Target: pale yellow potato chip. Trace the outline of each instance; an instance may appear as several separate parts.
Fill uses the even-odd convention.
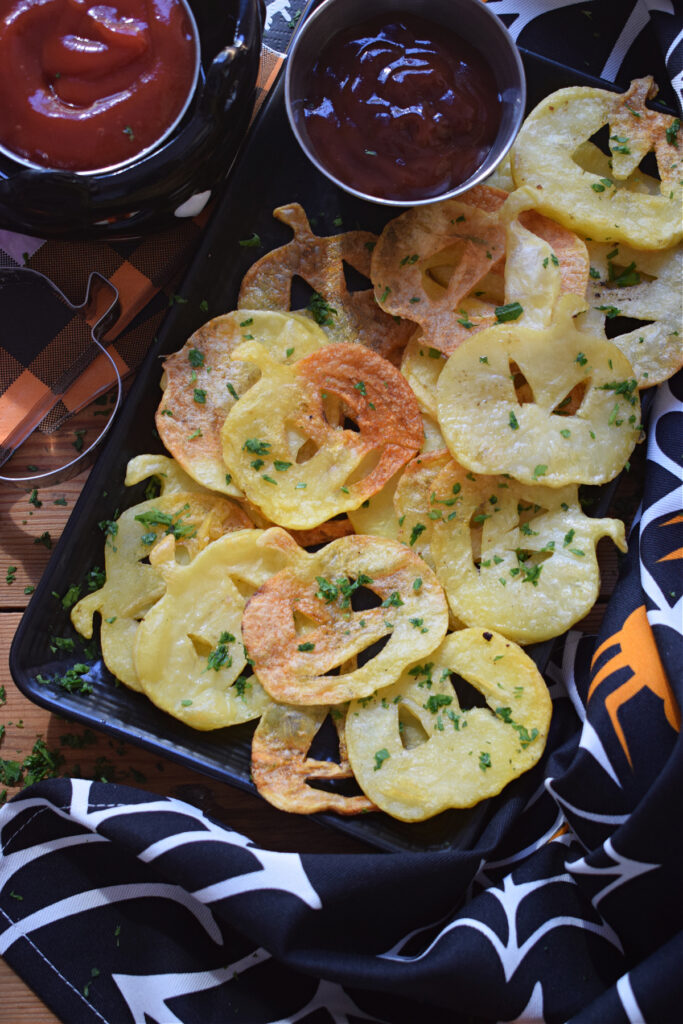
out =
[[[267,705],[267,699],[255,676],[242,673],[247,664],[241,639],[240,626],[245,599],[229,575],[231,549],[237,535],[228,535],[208,546],[188,565],[166,562],[161,568],[166,588],[164,595],[145,616],[138,629],[134,649],[134,661],[141,689],[156,706],[197,729],[215,729],[249,720],[259,715]]]
[[[349,760],[361,788],[379,809],[400,820],[411,822],[422,821],[450,808],[467,808],[500,792],[510,781],[532,768],[540,759],[546,743],[553,708],[547,688],[533,661],[516,645],[495,632],[477,627],[451,633],[425,664],[417,664],[403,674],[399,682],[366,701],[354,701],[349,708],[346,727]],[[485,698],[487,707],[462,708],[450,675],[461,676]]]
[[[407,545],[433,569],[434,563],[430,548],[433,524],[446,514],[455,501],[454,497],[443,499],[436,494],[434,483],[445,466],[451,462],[450,452],[443,450],[418,455],[405,467],[397,486],[394,496],[394,506],[399,525],[398,540]]]
[[[649,109],[644,102],[657,92],[650,77],[634,81],[626,94],[618,95],[598,88],[575,86],[560,90],[545,97],[525,120],[512,151],[512,175],[517,186],[527,185],[538,193],[538,210],[596,241],[609,242],[622,241],[638,249],[660,249],[675,245],[683,236],[682,200],[683,190],[677,147],[667,139],[675,118]],[[587,142],[608,123],[610,127],[611,170],[603,175],[585,169],[578,160],[585,160]],[[642,177],[637,169],[643,157],[653,149],[656,155],[661,182],[658,194],[654,195],[642,190]]]
[[[396,681],[407,664],[430,653],[445,635],[449,615],[443,591],[431,569],[405,546],[381,537],[350,536],[331,542],[305,561],[274,576],[249,600],[242,622],[244,640],[260,681],[274,701],[300,705],[340,704],[354,697],[361,698]],[[354,611],[355,593],[360,587],[376,596],[367,610]],[[368,660],[352,671],[344,671],[345,662],[368,651]],[[381,650],[373,655],[372,647],[378,641],[385,642]]]
[[[445,363],[445,355],[438,349],[425,344],[421,332],[417,332],[409,341],[404,351],[401,366],[401,372],[408,382],[417,400],[421,412],[435,420],[437,416],[436,387],[440,373]]]
[[[175,537],[173,557],[180,561],[189,562],[199,550],[224,533],[250,528],[252,524],[237,505],[215,495],[174,491],[168,494],[138,504],[124,511],[115,522],[108,524],[104,554],[106,581],[103,587],[81,599],[71,610],[71,620],[76,630],[89,640],[93,634],[93,616],[97,611],[101,614],[100,642],[104,661],[112,674],[131,689],[140,690],[140,684],[131,654],[140,620],[164,593],[164,583],[160,574],[149,561],[154,548],[164,537]]]
[[[352,773],[346,754],[344,727],[346,709],[322,707],[299,707],[283,704],[270,703],[263,713],[252,738],[251,768],[252,778],[260,794],[270,803],[284,811],[309,814],[332,810],[344,815],[363,813],[377,809],[363,794],[350,796],[311,787],[309,781],[334,780],[352,778]],[[327,717],[329,712],[338,732],[339,746],[339,761],[317,760],[308,756],[311,743]]]
[[[229,411],[260,377],[259,367],[245,360],[235,361],[230,357],[234,349],[245,341],[255,340],[265,348],[274,361],[290,364],[327,344],[328,339],[322,330],[308,318],[295,314],[257,310],[238,310],[212,319],[192,335],[181,350],[166,358],[162,382],[164,392],[156,414],[156,426],[162,441],[189,475],[207,488],[238,498],[242,495],[222,460],[221,429]]]
[[[399,530],[398,519],[394,505],[394,495],[403,470],[402,468],[386,483],[382,489],[362,503],[358,509],[349,511],[348,517],[356,534],[384,537],[393,540],[397,540]]]
[[[611,340],[629,359],[640,389],[647,388],[668,379],[683,365],[683,246],[654,252],[635,250],[623,244],[602,244],[590,242],[589,249],[592,271],[586,292],[588,310],[576,318],[578,329],[606,336],[606,328],[622,318],[641,322],[617,333],[610,329]]]
[[[576,329],[572,316],[580,307],[573,296],[560,296],[554,321],[548,328],[537,330],[510,323],[500,324],[471,338],[450,357],[440,376],[437,388],[439,423],[448,448],[456,459],[476,473],[509,473],[518,480],[555,487],[574,482],[600,484],[614,478],[623,468],[640,436],[640,409],[636,382],[629,360],[614,344]]]
[[[469,626],[480,625],[497,630],[520,644],[539,642],[563,633],[588,612],[598,597],[600,577],[595,548],[599,538],[609,535],[620,550],[626,551],[624,525],[620,520],[589,518],[581,510],[576,486],[554,488],[520,483],[504,476],[477,476],[452,461],[434,482],[437,499],[455,501],[454,506],[445,506],[442,518],[433,523],[431,549],[437,573],[455,617]]]
[[[420,449],[424,436],[421,417],[412,392],[399,371],[383,358],[361,345],[330,345],[290,368],[273,362],[262,347],[253,342],[234,354],[259,363],[262,378],[231,410],[222,430],[224,461],[247,496],[269,520],[290,529],[305,530],[316,527],[339,514],[355,509],[374,494]],[[358,428],[345,426],[345,416]]]

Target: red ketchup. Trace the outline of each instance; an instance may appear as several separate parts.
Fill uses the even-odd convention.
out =
[[[302,110],[310,142],[320,162],[338,179],[362,192],[382,198],[411,201],[438,196],[466,180],[480,166],[494,142],[500,119],[500,102],[493,73],[476,49],[446,28],[411,14],[398,13],[375,17],[335,35],[321,53],[312,70]]]
[[[0,143],[9,151],[42,166],[72,170],[101,169],[124,162],[156,142],[182,111],[194,81],[197,45],[190,18],[180,0],[25,0],[0,0]]]

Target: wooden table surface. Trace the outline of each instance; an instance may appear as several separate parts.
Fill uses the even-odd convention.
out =
[[[39,738],[63,759],[58,774],[103,778],[183,799],[252,838],[262,846],[276,850],[315,852],[367,852],[370,848],[358,840],[306,818],[277,811],[259,798],[201,775],[132,745],[125,747],[105,734],[98,734],[36,706],[23,697],[10,678],[8,659],[12,639],[31,594],[50,558],[50,546],[57,543],[89,471],[49,487],[39,487],[36,495],[29,487],[0,483],[0,724],[6,727],[0,739],[0,759],[23,762]],[[0,959],[0,1024],[53,1024],[57,1019],[6,964]],[[74,424],[60,434],[60,442],[34,434],[14,458],[42,467],[61,464],[74,442]],[[601,542],[599,549],[602,572],[601,599],[580,626],[591,632],[597,628],[617,575],[616,551],[611,543]],[[642,451],[615,502],[617,514],[632,514],[642,472]],[[86,440],[99,425],[93,408],[79,419],[80,429],[87,429]],[[10,798],[19,789],[0,784],[0,801]]]

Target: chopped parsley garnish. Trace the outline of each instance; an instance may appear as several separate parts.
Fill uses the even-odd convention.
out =
[[[615,382],[611,382],[601,385],[595,386],[599,390],[607,390],[612,391],[616,394],[625,398],[631,405],[635,405],[637,398],[637,381],[633,379]]]
[[[298,645],[297,650],[301,652],[312,652],[315,648],[315,644],[311,642],[305,642]]]
[[[158,509],[151,509],[135,516],[136,520],[147,526],[163,526],[166,534],[171,534],[178,539],[194,537],[196,533],[196,525],[182,522],[184,512],[189,512],[190,504],[186,504],[174,515]]]
[[[509,414],[509,425],[511,429],[516,430],[519,428],[519,424],[515,415],[514,411],[511,410]]]
[[[676,148],[678,148],[678,133],[680,129],[680,118],[675,118],[670,126],[668,126],[665,133],[667,142]]]
[[[404,603],[398,591],[394,591],[382,602],[381,607],[401,607]]]
[[[242,450],[259,456],[268,455],[271,445],[269,442],[262,441],[256,438],[251,438],[246,440],[242,447]]]
[[[380,769],[385,761],[391,756],[386,748],[382,748],[376,752],[374,756],[375,760],[375,764],[374,769],[376,771]]]
[[[523,308],[519,302],[515,301],[506,305],[495,307],[495,313],[497,322],[502,323],[516,320],[523,314]]]
[[[261,245],[260,236],[254,232],[249,238],[245,239],[239,240],[238,244],[242,247],[257,247]]]
[[[440,709],[449,705],[452,703],[452,697],[446,694],[431,694],[423,707],[433,714],[436,714]]]
[[[542,476],[546,474],[548,467],[544,464],[538,464],[534,469],[533,476],[535,480]]]
[[[599,311],[605,312],[607,318],[612,319],[620,315],[621,315],[621,310],[616,307],[612,305],[602,305],[595,308]]]
[[[290,462],[279,460],[274,460],[273,464],[276,471],[283,472],[289,469],[293,464]]]
[[[195,388],[193,394],[194,402],[198,404],[206,404],[206,390],[199,388]]]
[[[207,662],[207,670],[212,669],[216,671],[224,667],[229,668],[232,664],[232,657],[228,650],[229,644],[235,643],[235,636],[225,630],[220,634],[218,643],[215,649],[209,654]]]
[[[337,310],[329,305],[329,303],[318,292],[314,292],[311,296],[308,304],[307,309],[311,314],[316,323],[322,326],[333,326],[333,316],[337,315]]]
[[[197,368],[204,366],[205,357],[202,351],[196,348],[191,348],[188,353],[188,360],[191,366]]]
[[[409,543],[412,547],[421,535],[426,529],[426,524],[419,522],[413,526],[411,531]]]
[[[482,751],[479,755],[479,766],[481,770],[485,770],[491,767],[491,757],[489,752]]]

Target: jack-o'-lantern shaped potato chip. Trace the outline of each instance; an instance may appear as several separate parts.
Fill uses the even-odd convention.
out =
[[[645,101],[657,92],[651,77],[633,81],[629,90],[621,96],[598,88],[576,86],[560,90],[546,97],[526,119],[515,143],[512,158],[513,177],[517,186],[528,186],[537,192],[538,210],[596,241],[607,242],[621,241],[637,249],[663,249],[675,244],[683,238],[682,205],[683,191],[674,118],[648,108]],[[586,169],[586,154],[594,144],[588,141],[608,123],[611,166],[608,176]],[[638,167],[642,159],[651,151],[655,151],[661,183],[658,195],[643,191]]]
[[[416,345],[430,357],[439,352],[449,354],[473,334],[496,323],[498,318],[524,298],[527,323],[548,322],[558,295],[566,291],[583,297],[588,271],[586,247],[577,235],[535,211],[536,197],[529,191],[519,191],[510,196],[497,189],[479,185],[461,197],[406,211],[385,227],[373,255],[372,274],[377,300],[386,311],[411,318],[421,327],[421,337],[413,337],[404,356],[403,371],[413,369],[415,379],[421,386],[416,393],[426,411],[430,411],[422,390],[439,367],[424,364],[421,374],[415,352]]]
[[[607,244],[589,243],[591,277],[585,294],[589,309],[577,317],[577,327],[594,334],[604,334],[608,326],[611,340],[629,359],[640,389],[646,388],[668,379],[683,365],[683,246],[657,251],[634,250],[623,244]],[[624,329],[615,330],[623,322]]]
[[[595,548],[599,538],[609,535],[621,551],[626,550],[624,526],[620,520],[588,518],[581,510],[576,486],[553,488],[524,484],[502,476],[477,476],[452,461],[433,483],[438,502],[455,500],[453,506],[437,505],[445,510],[442,518],[432,524],[431,551],[438,576],[455,616],[468,626],[481,625],[494,629],[520,644],[539,642],[563,633],[588,612],[598,597],[600,577]]]
[[[160,600],[147,612],[138,629],[134,649],[134,661],[141,689],[156,706],[197,729],[210,730],[249,720],[259,715],[269,704],[256,676],[251,673],[242,642],[241,621],[248,594],[255,591],[270,575],[299,558],[300,549],[284,532],[251,530],[224,536],[207,546],[188,565],[181,565],[172,557],[155,559],[155,567],[163,578],[165,591]]]
[[[231,352],[246,340],[256,340],[267,349],[272,359],[284,363],[292,363],[327,344],[327,337],[315,323],[302,316],[257,310],[242,310],[214,318],[197,330],[180,350],[165,359],[162,383],[164,390],[155,421],[161,440],[190,476],[209,489],[240,498],[241,493],[223,464],[220,433],[225,417],[236,402],[259,378],[259,368],[245,360],[232,360]]]
[[[636,382],[629,359],[610,342],[577,330],[571,315],[580,307],[572,296],[561,296],[553,324],[539,331],[512,323],[501,324],[477,335],[451,355],[439,378],[437,390],[439,424],[449,450],[458,461],[476,473],[508,473],[520,481],[559,487],[571,482],[601,484],[615,477],[626,463],[640,435],[640,409]]]
[[[553,707],[546,686],[533,661],[516,645],[493,631],[472,627],[450,634],[425,664],[416,664],[403,674],[399,682],[366,701],[354,701],[348,711],[346,729],[349,760],[361,788],[377,807],[394,817],[407,822],[422,821],[449,808],[467,808],[500,792],[510,781],[532,768],[541,758],[546,742]],[[485,700],[484,706],[462,708],[452,676],[464,678]]]
[[[379,537],[353,536],[337,539],[300,563],[274,576],[249,600],[242,622],[243,639],[260,681],[274,701],[304,705],[340,704],[352,698],[361,698],[396,681],[407,664],[430,653],[444,637],[448,621],[447,605],[441,586],[430,568],[403,545]],[[368,651],[366,662],[350,672],[344,670],[345,662]],[[371,607],[355,611],[361,587]],[[372,647],[380,641],[385,645],[375,654]]]
[[[96,611],[102,616],[100,640],[104,662],[115,677],[132,689],[139,690],[140,685],[131,654],[140,620],[163,594],[165,587],[161,574],[148,562],[153,548],[167,537],[175,538],[175,558],[188,562],[213,540],[231,531],[250,529],[252,524],[236,504],[214,495],[184,492],[174,492],[138,504],[124,511],[115,522],[106,524],[105,565],[106,581],[103,587],[81,599],[71,610],[71,620],[77,631],[89,640],[93,634],[93,617]]]
[[[301,311],[316,321],[334,343],[346,342],[363,344],[395,364],[399,363],[402,350],[415,325],[408,322],[398,322],[377,306],[371,287],[350,291],[346,283],[345,264],[364,277],[369,278],[371,253],[377,238],[371,232],[355,230],[329,236],[318,236],[312,231],[303,208],[296,202],[274,209],[274,216],[291,228],[295,235],[292,241],[266,254],[249,269],[243,278],[238,301],[239,309],[292,310],[292,283],[294,278],[301,278],[314,290],[307,309]]]
[[[280,810],[306,814],[332,810],[344,815],[363,813],[376,809],[370,800],[362,794],[347,796],[339,792],[327,791],[309,786],[309,781],[327,781],[351,778],[353,774],[347,759],[344,727],[346,708],[306,707],[270,703],[261,716],[252,740],[251,767],[252,778],[261,796]],[[339,760],[318,760],[308,756],[311,744],[329,714],[338,734]]]
[[[231,409],[222,430],[224,462],[243,491],[271,522],[296,530],[310,529],[339,514],[359,507],[367,498],[372,496],[419,450],[424,437],[421,416],[411,390],[398,370],[377,354],[359,345],[329,345],[290,367],[273,362],[262,347],[252,342],[234,354],[259,364],[262,379]]]

